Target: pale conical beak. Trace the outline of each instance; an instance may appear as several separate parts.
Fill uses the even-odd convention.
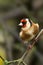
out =
[[[19,26],[23,26],[22,22],[21,24],[20,22]]]

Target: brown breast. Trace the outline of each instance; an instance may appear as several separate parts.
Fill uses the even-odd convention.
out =
[[[24,33],[26,32],[22,30],[22,35],[21,36],[22,40],[25,40],[23,41],[31,39],[32,36],[33,39],[32,34],[33,35],[36,35],[37,34],[39,30],[37,26],[38,25],[33,24],[29,30],[27,31],[31,31],[33,28],[33,31],[31,36],[29,33],[28,34]]]
[[[29,34],[25,34],[23,31],[22,35],[21,39],[22,37],[22,40],[27,40],[32,36]]]

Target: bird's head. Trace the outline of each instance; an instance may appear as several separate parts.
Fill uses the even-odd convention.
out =
[[[19,26],[21,26],[23,30],[29,29],[31,27],[32,23],[32,21],[30,19],[26,18],[24,20],[23,18],[20,22]]]

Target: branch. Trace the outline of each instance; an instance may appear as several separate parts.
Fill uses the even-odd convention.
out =
[[[0,58],[4,61],[6,60],[4,58],[0,56]]]
[[[43,29],[41,29],[41,30],[32,43],[33,43],[32,45],[33,47],[38,40],[40,36],[43,32]]]
[[[26,56],[33,47],[39,38],[42,33],[43,33],[43,29],[41,29],[41,30],[32,43],[32,45],[29,45],[26,50],[26,51],[21,58],[16,60],[10,61],[4,60],[0,55],[0,57],[5,63],[7,65],[9,64],[18,62],[18,65],[22,64],[21,63],[25,65],[27,65],[24,61],[24,60]]]
[[[32,43],[32,45],[30,45],[27,47],[26,52],[24,53],[23,56],[20,58],[21,59],[21,62],[19,61],[20,62],[19,65],[20,65],[21,62],[23,63],[24,62],[23,60],[24,60],[25,57],[33,47],[39,38],[41,34],[43,33],[43,29],[42,28],[38,35],[36,37]],[[22,61],[23,61],[23,62]],[[25,64],[24,65],[25,65]]]

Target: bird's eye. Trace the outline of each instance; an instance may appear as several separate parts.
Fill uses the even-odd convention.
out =
[[[22,22],[23,25],[27,23],[26,22]]]

